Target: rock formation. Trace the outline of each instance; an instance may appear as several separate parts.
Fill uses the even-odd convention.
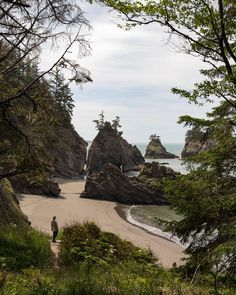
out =
[[[137,147],[130,144],[124,139],[121,136],[116,130],[112,128],[109,122],[106,122],[105,126],[101,129],[99,131],[97,135],[93,141],[91,145],[88,153],[87,168],[88,175],[92,175],[102,170],[102,169],[106,163],[110,163],[120,168],[126,172],[132,170],[138,170],[139,166],[145,163],[144,159]]]
[[[158,159],[156,158],[163,159],[168,159],[177,158],[179,157],[171,153],[167,152],[165,148],[161,143],[159,136],[153,135],[151,135],[149,144],[148,144],[145,155],[145,158],[152,159]]]
[[[123,173],[120,169],[115,166],[111,164],[106,164],[100,172],[93,177],[88,177],[85,187],[85,191],[81,195],[81,197],[88,198],[104,200],[108,200],[118,202],[124,204],[167,204],[167,201],[163,198],[163,194],[160,190],[147,187],[146,185],[138,181],[134,178],[130,178]]]
[[[67,178],[75,177],[79,177],[83,178],[85,173],[84,168],[86,162],[87,146],[87,142],[81,137],[78,134],[72,127],[68,128],[63,128],[61,127],[55,130],[55,134],[57,139],[53,148],[52,149],[51,154],[53,161],[53,166],[54,170],[53,175],[57,177],[69,177]]]
[[[58,184],[55,182],[51,180],[46,181],[42,184],[34,182],[33,183],[29,181],[26,177],[22,176],[18,176],[16,177],[12,177],[11,182],[12,180],[12,185],[14,189],[17,193],[43,195],[55,197],[60,197],[60,193],[61,189],[60,189]]]
[[[21,224],[25,223],[25,224],[29,223],[26,216],[23,213],[20,209],[18,200],[17,199],[13,189],[10,182],[6,179],[2,179],[0,182],[0,225],[13,224]]]
[[[176,172],[172,169],[169,167],[167,167],[162,165],[161,166],[159,162],[153,162],[151,163],[145,163],[140,172],[138,178],[141,179],[161,179],[163,178],[174,179],[177,177],[175,176],[181,174],[177,172]]]
[[[203,133],[196,128],[188,131],[187,131],[185,139],[185,145],[181,153],[181,158],[184,159],[194,156],[201,152],[206,151],[212,148],[216,145],[216,141],[215,140],[210,138],[206,139],[204,139],[204,137]]]
[[[51,176],[58,177],[64,177],[69,178],[76,177],[83,178],[85,173],[84,168],[86,162],[87,144],[78,134],[75,130],[74,131],[72,124],[66,128],[61,127],[53,130],[53,136],[55,140],[50,146],[46,143],[44,143],[46,151],[45,155],[43,160],[48,162],[52,167],[52,172]],[[26,177],[22,175],[20,175],[11,178],[12,185],[17,193],[35,194],[52,196],[55,197],[60,197],[60,189],[57,183],[49,179],[41,184],[34,181],[28,181]]]

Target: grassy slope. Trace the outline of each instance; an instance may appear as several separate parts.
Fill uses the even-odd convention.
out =
[[[130,295],[134,294],[145,295],[164,295],[203,295],[212,294],[209,280],[203,286],[195,285],[191,285],[188,281],[183,279],[177,270],[166,270],[158,266],[153,256],[150,252],[142,250],[123,240],[113,234],[101,232],[99,228],[93,223],[87,223],[83,224],[75,224],[65,228],[62,235],[61,254],[61,262],[60,269],[53,269],[50,250],[47,236],[34,230],[29,227],[10,227],[0,230],[0,294],[14,295],[39,294],[45,294],[106,295],[110,294],[123,295]],[[234,295],[233,291],[223,288],[221,294]]]

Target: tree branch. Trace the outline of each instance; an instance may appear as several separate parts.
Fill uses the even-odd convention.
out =
[[[226,35],[225,27],[224,22],[224,15],[225,15],[224,11],[223,2],[222,0],[218,0],[219,9],[220,19],[221,28],[222,34],[222,38],[224,41],[226,48],[230,55],[236,63],[236,56],[233,52],[233,51],[228,41],[228,39]]]
[[[63,59],[65,55],[69,50],[74,43],[76,42],[79,35],[80,29],[79,31],[75,37],[70,43],[61,56],[48,70],[44,72],[32,81],[26,86],[24,90],[23,90],[19,93],[13,96],[2,101],[0,101],[0,106],[1,106],[12,101],[13,100],[22,97],[33,84],[34,84],[47,74]]]
[[[3,2],[9,3],[15,5],[16,6],[23,7],[27,7],[27,8],[31,6],[28,4],[22,3],[21,1],[17,1],[17,0],[16,1],[10,0],[3,0]]]

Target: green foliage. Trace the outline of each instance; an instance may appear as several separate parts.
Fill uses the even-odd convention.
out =
[[[118,130],[118,129],[122,127],[120,124],[120,117],[118,116],[116,116],[114,120],[111,121],[113,122],[106,121],[104,120],[105,116],[103,110],[99,115],[99,119],[97,120],[93,120],[94,124],[95,123],[97,131],[98,130],[109,129],[113,128],[111,129],[115,130],[115,132],[121,136],[123,132]]]
[[[0,271],[19,271],[31,267],[41,267],[45,266],[50,265],[52,257],[47,236],[33,229],[28,226],[20,226],[13,225],[6,227],[0,227]]]
[[[151,269],[143,264],[132,262],[116,265],[111,265],[102,269],[97,265],[92,265],[84,262],[75,267],[71,267],[63,268],[59,271],[43,270],[31,268],[25,270],[20,274],[5,274],[0,271],[0,294],[6,295],[10,294],[19,295],[37,294],[52,295],[60,294],[71,295],[107,295],[111,294],[120,295],[131,295],[135,294],[146,295],[208,295],[213,294],[212,290],[209,286],[199,285],[192,285],[182,279],[177,272],[168,271],[160,268]],[[225,288],[220,290],[222,295],[234,295],[234,289],[229,289]]]
[[[62,122],[63,126],[70,124],[73,110],[74,107],[72,95],[71,91],[69,87],[69,83],[66,83],[64,77],[61,72],[59,68],[56,68],[51,74],[51,78],[49,82],[49,90],[57,105],[58,109],[58,114],[62,116],[63,117]]]
[[[88,222],[82,225],[77,224],[66,227],[65,234],[70,239],[68,245],[75,242],[82,245],[81,251],[85,250],[89,254],[77,263],[67,263],[59,269],[50,269],[51,257],[49,253],[49,247],[48,238],[41,234],[29,228],[5,228],[0,230],[0,241],[5,241],[0,246],[1,251],[8,254],[8,260],[1,261],[0,278],[0,294],[7,295],[17,295],[42,294],[47,295],[60,294],[70,295],[74,294],[79,295],[106,295],[110,294],[123,295],[131,295],[135,294],[146,295],[152,294],[159,295],[211,295],[213,290],[209,285],[210,278],[202,277],[201,284],[193,285],[184,280],[186,269],[182,278],[181,270],[176,269],[170,270],[166,270],[156,265],[151,254],[145,251],[141,251],[129,243],[124,246],[125,242],[115,235],[110,233],[102,232],[94,223]],[[111,245],[115,246],[120,254],[113,258],[107,253],[107,249],[111,250]],[[233,295],[234,290],[227,288],[220,288],[221,295]],[[101,250],[104,251],[103,259],[98,257]],[[96,240],[98,243],[97,249],[95,248]],[[84,238],[76,236],[83,234]],[[128,250],[128,254],[123,252]],[[90,239],[89,244],[86,240]],[[21,272],[12,272],[17,270]]]
[[[64,227],[61,243],[61,257],[63,264],[67,265],[76,264],[82,261],[89,261],[93,264],[94,263],[105,265],[112,263],[120,263],[129,260],[133,260],[137,262],[154,264],[156,260],[150,251],[140,249],[136,247],[129,242],[121,239],[113,233],[103,232],[100,229],[97,225],[91,222],[81,224],[77,223]]]
[[[105,121],[104,120],[104,113],[103,111],[98,115],[99,117],[99,119],[97,120],[93,120],[94,124],[95,123],[97,131],[98,130],[102,130],[100,129],[104,128]]]

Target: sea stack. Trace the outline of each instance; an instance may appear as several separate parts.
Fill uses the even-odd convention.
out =
[[[161,144],[160,137],[155,134],[154,134],[150,136],[150,141],[146,149],[145,158],[152,159],[169,159],[178,158],[178,156],[174,154],[167,152],[164,146]]]
[[[200,131],[199,128],[193,128],[192,130],[188,130],[186,134],[185,141],[185,145],[181,153],[181,158],[184,159],[195,156],[201,152],[207,151],[208,150],[212,148],[216,145],[216,141],[214,139],[210,138],[205,139],[204,136],[203,132]]]
[[[103,169],[105,164],[109,163],[119,168],[124,172],[135,170],[139,170],[140,165],[144,165],[145,161],[141,153],[136,146],[133,146],[127,142],[115,128],[113,128],[110,122],[105,122],[103,127],[99,129],[99,131],[92,143],[88,153],[87,167],[87,171],[88,175],[94,175]]]

